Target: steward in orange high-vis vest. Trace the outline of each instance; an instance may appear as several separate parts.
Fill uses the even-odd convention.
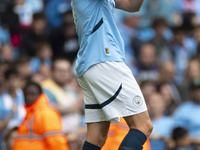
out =
[[[49,105],[48,102],[46,95],[42,94],[42,90],[40,86],[36,83],[32,82],[28,82],[25,87],[24,90],[26,114],[25,118],[22,123],[19,127],[17,131],[18,135],[14,143],[13,150],[69,150],[67,140],[65,136],[62,131],[61,118],[60,114]]]
[[[119,147],[124,138],[128,132],[129,131],[129,127],[128,126],[123,118],[121,118],[120,121],[120,123],[111,124],[110,127],[107,139],[105,144],[102,149],[103,150],[118,150]],[[150,145],[149,138],[143,146],[143,150],[151,150]]]

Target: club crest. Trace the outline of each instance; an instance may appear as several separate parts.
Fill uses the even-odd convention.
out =
[[[142,98],[139,96],[135,96],[133,99],[133,104],[136,106],[141,106],[143,102]]]

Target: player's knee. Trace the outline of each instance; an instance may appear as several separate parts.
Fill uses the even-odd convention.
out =
[[[147,133],[146,134],[148,138],[152,132],[153,128],[153,126],[150,120],[146,125],[147,129]]]
[[[87,140],[87,141],[99,147],[102,147],[105,143],[107,138],[107,134],[100,134],[96,136],[95,137],[93,136],[89,137],[88,135]]]
[[[136,127],[136,128],[144,133],[147,137],[148,138],[152,132],[153,128],[153,126],[150,120],[146,121],[142,126],[138,127]]]
[[[107,134],[106,136],[102,136],[100,139],[99,143],[101,144],[101,148],[105,143],[107,138]]]

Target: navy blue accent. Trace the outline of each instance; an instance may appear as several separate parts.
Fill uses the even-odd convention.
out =
[[[85,104],[85,109],[102,109],[101,106],[102,105],[96,104],[87,104],[86,106]]]
[[[86,141],[85,140],[84,146],[83,144],[82,150],[101,150],[101,148],[90,143]]]
[[[122,84],[121,84],[116,93],[109,99],[101,104],[101,108],[102,108],[109,104],[114,100],[116,99],[116,98],[119,94],[122,88]]]
[[[130,129],[129,133],[126,135],[119,148],[119,150],[142,150],[143,148],[143,144],[146,142],[147,138],[145,134],[140,131],[136,129]]]
[[[101,104],[87,104],[85,105],[85,109],[101,109],[112,102],[112,101],[116,99],[116,98],[119,94],[122,88],[122,83],[116,92],[112,97]]]
[[[103,23],[103,18],[101,18],[101,19],[93,29],[91,33],[92,34],[100,28]]]

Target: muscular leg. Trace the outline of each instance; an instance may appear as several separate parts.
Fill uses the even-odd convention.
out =
[[[110,122],[100,122],[96,123],[88,123],[87,126],[87,133],[86,142],[92,144],[90,145],[96,146],[100,148],[103,146],[106,140],[108,131],[109,130]],[[84,150],[84,148],[85,144],[84,143],[83,150]]]
[[[119,150],[142,150],[142,147],[146,140],[150,135],[152,131],[153,127],[151,122],[147,111],[136,115],[135,115],[127,117],[124,117],[130,129],[129,133],[126,136],[122,142],[119,148]]]
[[[145,111],[145,112],[131,116],[127,117],[124,117],[124,118],[128,125],[130,129],[136,129],[142,132],[146,135],[147,139],[149,137],[151,133],[153,128],[149,115],[147,111]]]

